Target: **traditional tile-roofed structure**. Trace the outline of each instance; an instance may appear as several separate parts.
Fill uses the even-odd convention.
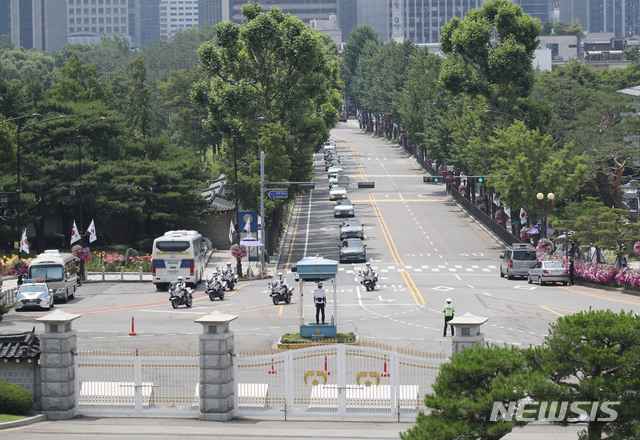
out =
[[[35,333],[35,326],[32,331],[28,332],[9,334],[0,334],[0,359],[11,360],[34,359],[38,359],[40,355],[40,339]]]

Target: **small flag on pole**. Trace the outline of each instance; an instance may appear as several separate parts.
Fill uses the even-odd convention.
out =
[[[252,218],[248,216],[248,220],[246,222],[243,230],[246,232],[248,237],[251,237],[251,224]]]
[[[523,209],[525,208],[521,208],[520,213],[520,219],[521,225],[526,225],[527,223],[527,215],[525,210]]]
[[[235,231],[233,223],[233,221],[230,222],[229,239],[230,243],[233,243],[233,238]]]
[[[29,252],[29,245],[27,237],[26,228],[25,228],[22,235],[20,243],[19,250],[28,254]]]
[[[97,236],[96,234],[94,221],[93,218],[88,228],[89,236],[89,242],[92,243],[97,240]]]
[[[80,236],[78,229],[74,220],[73,225],[73,226],[71,234],[70,244],[72,244],[81,239]]]

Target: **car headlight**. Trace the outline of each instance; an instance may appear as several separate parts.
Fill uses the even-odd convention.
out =
[[[65,289],[64,288],[60,288],[53,291],[56,293],[64,293],[65,291]]]
[[[40,294],[39,294],[37,298],[41,300],[46,298],[50,295],[49,294],[48,292],[44,292]]]
[[[21,300],[25,299],[25,298],[24,294],[20,293],[19,292],[16,296],[16,299]]]

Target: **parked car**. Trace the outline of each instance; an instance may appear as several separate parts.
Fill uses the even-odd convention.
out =
[[[349,199],[339,199],[334,206],[334,217],[354,217],[354,206]]]
[[[340,239],[344,240],[347,238],[355,238],[364,239],[363,224],[359,220],[355,219],[350,219],[348,220],[344,220],[340,226]]]
[[[339,258],[340,263],[352,261],[366,262],[366,245],[364,245],[361,239],[357,238],[351,238],[343,241],[340,249]]]
[[[345,187],[339,186],[333,186],[330,191],[329,193],[330,199],[330,201],[334,201],[347,198],[347,191]]]
[[[512,279],[517,276],[522,277],[527,277],[530,269],[537,263],[537,256],[535,248],[532,245],[524,243],[514,244],[511,248],[506,250],[500,257],[501,258],[500,271],[500,276]]]
[[[569,281],[569,271],[561,261],[554,260],[556,261],[538,261],[528,272],[527,280],[529,284],[536,282],[541,286],[548,282],[556,283],[557,282],[563,283],[566,287]]]
[[[15,308],[17,310],[21,310],[25,308],[36,307],[47,310],[51,309],[54,305],[54,298],[53,293],[43,279],[25,279],[20,286],[16,295]]]
[[[337,159],[332,159],[334,158],[327,160],[325,160],[325,170],[328,171],[330,167],[341,166],[339,160]]]

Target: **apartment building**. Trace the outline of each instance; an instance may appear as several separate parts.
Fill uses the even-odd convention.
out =
[[[160,35],[167,37],[170,40],[185,29],[199,27],[198,4],[198,0],[161,0],[160,5],[160,15],[159,19],[160,27]]]

